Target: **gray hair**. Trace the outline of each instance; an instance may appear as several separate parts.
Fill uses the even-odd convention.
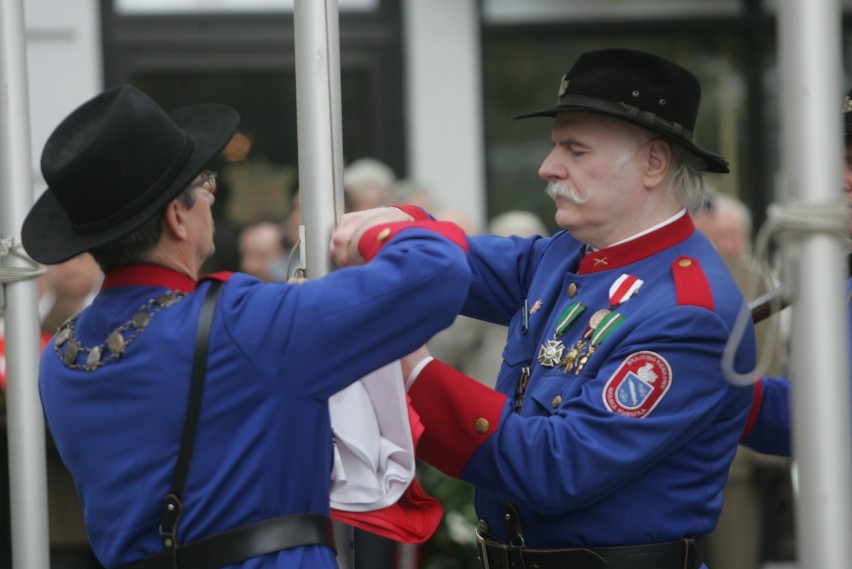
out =
[[[621,121],[617,121],[622,127],[625,133],[624,149],[613,165],[613,171],[615,175],[619,175],[636,154],[641,147],[654,140],[661,140],[670,145],[672,152],[672,162],[666,178],[666,191],[683,205],[689,213],[694,213],[702,207],[705,197],[703,178],[704,162],[689,152],[681,145],[659,137],[654,133],[644,128]]]

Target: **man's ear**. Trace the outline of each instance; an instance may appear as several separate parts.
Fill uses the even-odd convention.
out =
[[[188,232],[186,224],[186,218],[187,209],[179,200],[175,199],[167,205],[164,215],[164,231],[168,232],[174,239],[182,240],[187,238]]]
[[[646,187],[657,187],[664,181],[672,162],[672,150],[669,143],[660,139],[656,139],[648,143],[648,148],[644,174]]]

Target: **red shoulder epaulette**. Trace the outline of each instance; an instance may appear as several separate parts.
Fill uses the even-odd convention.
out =
[[[686,305],[703,307],[714,311],[714,304],[709,282],[704,271],[696,259],[685,256],[681,256],[673,262],[671,266],[677,301],[678,305]]]
[[[213,280],[223,282],[225,282],[230,279],[234,272],[228,271],[223,271],[207,274],[201,277],[200,280]]]

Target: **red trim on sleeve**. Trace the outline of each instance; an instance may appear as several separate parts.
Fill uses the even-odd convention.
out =
[[[453,223],[429,220],[417,221],[390,222],[374,226],[365,231],[358,242],[358,251],[365,260],[369,261],[377,255],[380,249],[401,231],[411,228],[420,228],[432,231],[445,237],[461,247],[466,253],[468,249],[467,241],[464,231]]]
[[[400,210],[414,218],[414,220],[419,220],[423,221],[432,219],[430,215],[422,208],[418,206],[412,205],[397,205],[393,206]]]
[[[409,392],[413,406],[426,428],[417,446],[417,456],[447,474],[458,479],[471,457],[482,444],[498,430],[507,397],[443,363],[434,359],[421,372]]]
[[[761,409],[763,396],[763,386],[762,382],[759,378],[754,385],[753,399],[751,408],[748,415],[746,423],[740,438],[740,441],[745,440],[750,434],[757,421]]]
[[[681,256],[671,264],[677,301],[679,305],[687,305],[703,307],[714,311],[714,304],[709,282],[698,261],[692,257]]]

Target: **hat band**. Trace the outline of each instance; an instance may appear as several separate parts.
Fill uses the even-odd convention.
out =
[[[176,175],[190,157],[193,147],[193,143],[189,136],[185,135],[183,145],[172,163],[154,183],[136,199],[112,214],[94,222],[82,224],[72,223],[73,230],[80,234],[93,234],[112,227],[139,211],[141,205],[150,201],[152,197],[162,192],[169,183],[173,181]]]
[[[576,106],[589,108],[616,115],[623,115],[637,121],[666,132],[674,136],[692,141],[693,132],[685,128],[679,123],[665,119],[652,112],[643,110],[623,102],[612,102],[586,96],[566,94],[560,97],[557,108],[567,106]]]

